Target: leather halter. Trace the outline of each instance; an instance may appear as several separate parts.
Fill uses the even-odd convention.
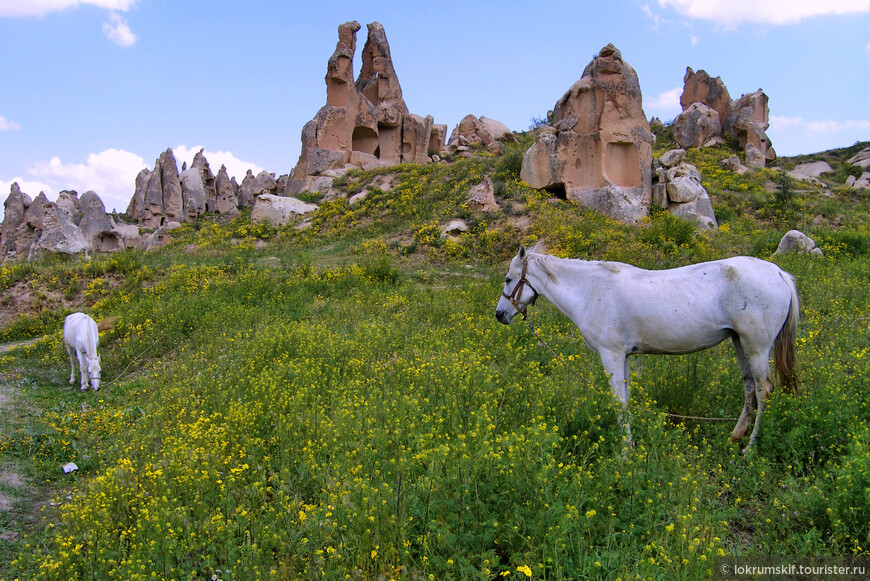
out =
[[[522,314],[524,318],[527,316],[526,312],[526,308],[521,308],[518,303],[521,298],[523,287],[527,286],[533,291],[534,295],[528,304],[534,305],[539,293],[535,290],[526,278],[526,274],[528,263],[528,259],[524,259],[522,265],[522,269],[520,278],[510,295],[503,292],[502,296],[508,299],[517,311]]]

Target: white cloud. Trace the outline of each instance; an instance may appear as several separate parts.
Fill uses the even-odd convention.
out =
[[[12,131],[21,129],[21,125],[13,121],[8,120],[4,116],[0,115],[0,131]]]
[[[222,165],[226,166],[228,175],[235,178],[240,185],[249,168],[255,176],[264,169],[252,163],[243,161],[234,156],[231,152],[224,151],[212,152],[204,149],[203,154],[206,158],[213,173],[216,175]],[[199,145],[189,148],[184,145],[179,145],[172,149],[180,172],[183,163],[186,162],[189,168],[191,165],[195,154],[204,148]]]
[[[104,203],[108,211],[115,210],[121,212],[125,211],[134,192],[136,175],[147,165],[141,156],[122,150],[108,149],[96,154],[90,154],[84,164],[62,162],[58,156],[46,162],[38,162],[28,170],[31,175],[48,183],[50,189],[58,192],[62,190],[74,190],[80,193],[89,190],[95,191]]]
[[[0,17],[40,17],[50,13],[84,5],[88,5],[113,11],[125,12],[131,9],[138,0],[0,0]]]
[[[775,129],[778,130],[786,129],[790,127],[799,126],[804,123],[804,119],[801,117],[794,117],[778,116],[772,115],[770,118],[770,126]]]
[[[664,92],[653,98],[646,100],[643,105],[647,112],[652,111],[658,114],[665,112],[677,111],[681,110],[680,99],[683,89],[681,86]]]
[[[126,21],[119,12],[110,12],[110,20],[103,23],[103,32],[108,39],[117,45],[123,47],[128,47],[133,45],[137,41],[137,37],[130,29]]]
[[[862,130],[870,129],[870,121],[862,120],[846,120],[845,122],[829,121],[812,121],[807,123],[807,128],[809,131],[823,133],[833,133],[857,129]]]
[[[829,0],[822,2],[814,0],[658,0],[659,7],[671,8],[681,15],[689,18],[709,21],[721,26],[732,27],[747,23],[774,25],[782,25],[793,24],[807,18],[825,15],[841,15],[850,13],[870,11],[870,0]]]

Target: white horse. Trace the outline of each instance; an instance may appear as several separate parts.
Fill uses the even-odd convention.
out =
[[[753,445],[758,435],[765,399],[773,390],[769,363],[770,351],[774,347],[776,368],[783,386],[792,386],[795,360],[794,345],[799,309],[798,297],[793,277],[770,262],[743,256],[660,271],[645,270],[623,263],[562,259],[546,254],[539,244],[527,251],[524,246],[512,260],[496,310],[496,318],[507,325],[541,294],[576,324],[588,346],[597,352],[610,379],[611,393],[622,405],[620,421],[630,444],[631,434],[628,418],[629,384],[629,354],[683,354],[703,350],[731,338],[744,383],[745,401],[742,413],[731,435],[732,441],[743,438],[752,421],[751,415],[758,406],[748,448]]]
[[[81,378],[81,391],[87,390],[89,380],[93,391],[99,390],[101,373],[100,360],[97,350],[99,338],[97,324],[91,317],[83,313],[73,313],[65,318],[63,330],[65,344],[70,360],[71,370],[70,385],[75,382],[75,363],[74,354],[77,356],[80,368]]]

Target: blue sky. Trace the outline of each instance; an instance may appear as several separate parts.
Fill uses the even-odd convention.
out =
[[[197,0],[0,0],[0,201],[5,199],[14,180],[33,198],[42,190],[53,201],[61,189],[96,190],[110,210],[124,211],[133,193],[135,175],[171,146],[180,165],[202,147],[213,169],[224,163],[240,183],[248,168],[288,174],[298,159],[302,126],[326,103],[325,71],[337,40],[337,26],[352,19],[360,22],[355,63],[358,72],[368,22],[383,23],[405,100],[411,112],[432,117],[451,131],[466,114],[491,116],[517,131],[528,129],[532,117],[542,117],[581,75],[584,68],[603,46],[612,42],[638,73],[646,116],[670,121],[680,112],[678,101],[687,65],[723,79],[733,99],[761,88],[770,97],[771,125],[768,133],[779,156],[812,153],[870,139],[870,0],[641,0],[516,2],[511,0],[466,2],[331,1],[311,2]]]

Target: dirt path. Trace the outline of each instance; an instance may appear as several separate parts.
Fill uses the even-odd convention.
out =
[[[31,339],[25,340],[3,344],[0,344],[0,353],[7,352],[15,348],[25,346],[32,345],[38,342],[44,338],[42,337],[39,337]]]

